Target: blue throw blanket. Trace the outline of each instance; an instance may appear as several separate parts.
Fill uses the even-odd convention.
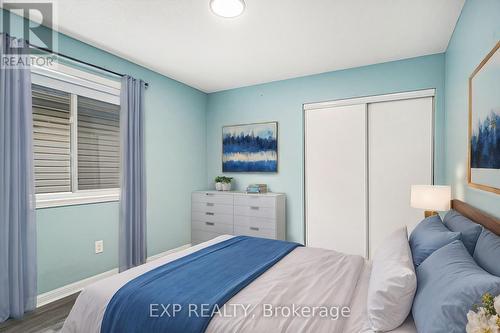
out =
[[[212,310],[222,307],[228,300],[294,249],[301,245],[296,243],[243,236],[239,236],[213,245],[154,269],[130,281],[115,293],[106,309],[101,326],[101,333],[125,333],[129,332],[160,333],[203,333],[211,320]]]

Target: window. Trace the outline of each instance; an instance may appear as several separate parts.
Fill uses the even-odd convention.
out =
[[[70,137],[71,133],[70,126],[70,94],[39,86],[33,84],[32,91],[33,125],[35,180],[35,193],[71,192],[71,164]]]
[[[78,134],[77,138],[78,146],[77,154],[78,158],[78,189],[93,190],[98,189],[115,188],[119,188],[120,154],[119,106],[96,100],[84,97],[78,96],[78,118],[77,122]]]
[[[38,208],[119,200],[120,172],[120,124],[119,83],[114,81],[102,83],[94,81],[96,75],[84,73],[74,76],[76,70],[72,69],[72,76],[37,68],[32,76],[33,80],[32,91],[35,186]]]

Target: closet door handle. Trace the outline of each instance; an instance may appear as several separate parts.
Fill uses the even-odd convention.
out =
[[[250,230],[257,231],[259,231],[259,228],[257,227],[250,227]]]
[[[210,226],[214,226],[216,224],[212,222],[205,222],[206,225]]]
[[[210,216],[214,216],[214,213],[210,212],[206,212],[205,214]]]
[[[259,210],[259,207],[257,206],[251,206],[250,209],[255,210]]]

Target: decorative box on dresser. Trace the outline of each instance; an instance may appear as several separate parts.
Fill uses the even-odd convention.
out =
[[[192,223],[192,243],[197,244],[225,234],[238,235],[244,235],[275,239],[285,239],[285,227],[286,223],[285,212],[285,206],[286,198],[285,194],[279,193],[248,194],[244,192],[198,191],[192,193],[192,211],[191,215]]]

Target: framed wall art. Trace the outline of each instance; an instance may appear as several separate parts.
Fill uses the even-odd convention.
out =
[[[500,43],[499,41],[493,49],[478,66],[469,78],[469,106],[468,143],[469,147],[468,162],[468,182],[469,186],[483,190],[500,194]]]
[[[224,126],[222,130],[222,172],[268,172],[270,173],[277,172],[278,162],[278,122],[267,122],[263,123]]]

